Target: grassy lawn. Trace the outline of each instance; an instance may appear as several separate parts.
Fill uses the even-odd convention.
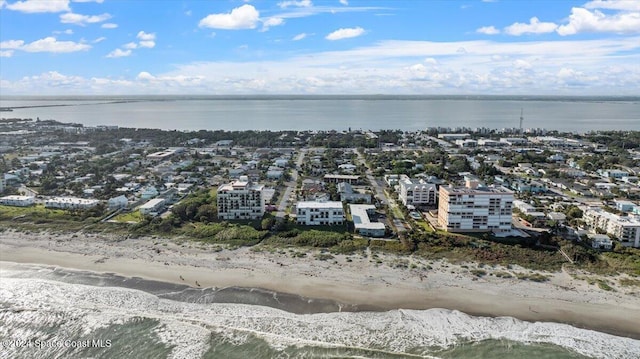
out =
[[[419,221],[415,221],[416,224],[428,233],[434,233],[434,231],[430,224],[424,221],[420,220]]]
[[[137,223],[141,222],[144,218],[144,216],[140,213],[139,209],[134,211],[120,214],[113,218],[114,221],[122,223]]]
[[[61,220],[66,217],[69,218],[70,216],[64,210],[54,209],[47,209],[42,205],[38,205],[26,207],[20,207],[8,206],[0,205],[0,219],[12,219],[16,217],[28,217],[32,218],[47,217],[60,217]]]

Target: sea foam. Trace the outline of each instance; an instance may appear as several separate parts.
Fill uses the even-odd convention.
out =
[[[21,335],[36,335],[33,328],[24,324],[31,322],[50,327],[60,327],[64,333],[90,332],[112,324],[123,323],[134,318],[147,318],[159,321],[160,325],[154,330],[160,339],[172,348],[170,358],[189,358],[200,357],[207,351],[211,334],[223,337],[231,343],[241,343],[251,336],[259,337],[279,351],[289,346],[318,346],[330,348],[364,348],[383,352],[428,355],[434,347],[447,348],[462,342],[503,339],[525,343],[549,343],[564,347],[586,356],[597,358],[636,358],[640,350],[640,341],[579,328],[564,324],[540,322],[532,323],[509,317],[475,317],[458,311],[441,309],[419,310],[393,310],[385,312],[339,312],[301,315],[267,307],[242,304],[210,303],[189,303],[160,298],[147,292],[117,287],[99,287],[40,279],[3,277],[0,298],[3,309],[0,316],[4,324],[0,332],[3,338],[16,335],[15,329]]]

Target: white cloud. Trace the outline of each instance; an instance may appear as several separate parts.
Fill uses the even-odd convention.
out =
[[[425,63],[431,65],[437,65],[438,63],[438,62],[435,58],[429,57],[424,60]]]
[[[235,8],[229,13],[225,13],[211,14],[202,19],[199,23],[200,27],[231,30],[244,29],[253,29],[256,27],[259,20],[259,12],[251,5],[246,4],[236,8]]]
[[[517,36],[524,34],[536,34],[549,33],[554,31],[558,28],[557,24],[549,22],[540,22],[537,17],[533,17],[530,19],[530,23],[515,23],[505,28],[504,32],[510,35]]]
[[[590,1],[584,5],[584,8],[591,9],[606,9],[615,10],[636,11],[640,11],[640,1],[628,0],[594,0]]]
[[[19,49],[24,45],[24,41],[22,40],[8,40],[0,42],[0,49]]]
[[[263,26],[261,30],[262,31],[267,31],[270,27],[279,26],[284,24],[284,19],[277,17],[270,17],[263,21]]]
[[[340,4],[345,5],[343,6],[347,6],[349,5],[348,0],[339,0]]]
[[[145,48],[151,48],[155,47],[156,44],[155,41],[149,40],[144,40],[146,41],[141,41],[139,42],[139,46]]]
[[[26,44],[21,40],[8,40],[0,43],[0,49],[4,49],[19,50],[27,52],[40,52],[63,53],[82,51],[89,50],[91,46],[83,43],[79,43],[71,41],[58,41],[53,37],[48,37]]]
[[[278,3],[277,5],[281,8],[296,7],[312,7],[313,5],[312,1],[310,0],[297,0],[299,1],[293,0],[286,0],[288,1],[283,1]]]
[[[118,27],[118,25],[114,23],[105,23],[101,25],[101,28],[108,29],[114,29]]]
[[[105,1],[103,0],[72,0],[72,2],[79,3],[90,3],[88,2],[102,3]]]
[[[137,35],[137,39],[141,40],[138,45],[141,47],[147,48],[151,48],[155,47],[155,40],[156,36],[155,33],[145,33],[144,31],[140,31]]]
[[[71,12],[60,15],[60,21],[63,23],[76,24],[74,25],[84,26],[88,24],[103,22],[111,18],[110,14],[106,13],[99,15],[84,15],[72,13]]]
[[[303,39],[307,37],[307,34],[305,33],[301,33],[296,35],[291,39],[294,41],[298,41]]]
[[[532,67],[532,65],[527,61],[520,59],[518,59],[513,62],[513,67],[517,69],[525,70],[533,68]]]
[[[143,31],[139,31],[139,32],[136,37],[141,40],[148,41],[155,40],[156,36],[155,33],[147,33]]]
[[[41,39],[25,45],[20,49],[27,52],[41,52],[64,53],[74,52],[81,51],[85,51],[91,48],[91,46],[86,44],[73,42],[74,41],[58,41],[53,37],[46,37],[48,38]]]
[[[500,33],[500,30],[495,28],[494,26],[487,26],[476,29],[476,32],[488,35],[495,35]]]
[[[97,38],[91,42],[95,43],[99,43],[107,39],[105,38],[107,37],[99,37]]]
[[[134,42],[129,42],[131,43],[128,43],[122,46],[126,49],[136,49],[138,46],[139,45]]]
[[[27,13],[55,13],[59,12],[70,11],[69,4],[69,0],[27,0],[23,1],[19,1],[12,3],[7,3],[6,6],[7,9]]]
[[[0,57],[12,57],[14,52],[13,50],[0,50]]]
[[[116,49],[105,56],[108,58],[112,58],[127,57],[131,55],[133,51],[129,50]]]
[[[574,7],[572,9],[568,24],[560,26],[557,30],[558,34],[564,36],[587,32],[601,32],[624,33],[640,33],[640,12],[624,12],[611,15],[607,15],[597,10],[591,11],[584,8],[578,8]]]
[[[176,65],[173,71],[157,74],[139,73],[123,79],[83,78],[62,75],[52,76],[45,74],[18,80],[2,80],[3,93],[11,94],[34,93],[60,94],[57,85],[62,82],[68,83],[64,93],[119,93],[148,94],[175,93],[179,90],[185,93],[226,93],[230,94],[265,93],[320,93],[331,94],[364,93],[423,94],[450,93],[525,94],[603,94],[640,95],[637,85],[640,81],[640,53],[640,36],[590,40],[518,41],[509,42],[482,40],[455,42],[409,41],[384,41],[347,50],[316,52],[274,60],[197,62]],[[21,42],[3,42],[4,46],[21,47]],[[467,53],[461,54],[456,51],[463,47]]]
[[[72,35],[74,33],[72,29],[67,29],[63,31],[53,31],[54,34],[61,34]]]
[[[359,27],[353,28],[342,28],[335,31],[329,34],[325,38],[328,40],[338,40],[357,37],[362,35],[366,32],[363,28]]]

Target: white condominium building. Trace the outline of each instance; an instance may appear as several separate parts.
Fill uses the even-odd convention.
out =
[[[53,197],[46,200],[45,203],[45,208],[66,209],[88,209],[97,206],[100,202],[99,200],[91,199],[87,199],[71,197]]]
[[[427,182],[423,179],[412,179],[405,175],[401,175],[398,182],[400,189],[399,197],[405,206],[410,205],[418,206],[423,205],[435,205],[437,201],[437,196],[438,190],[436,184]]]
[[[218,218],[230,220],[239,219],[259,219],[263,217],[265,210],[265,202],[263,194],[264,186],[250,182],[247,176],[241,176],[236,181],[220,186],[217,191],[217,196]]]
[[[475,188],[463,187],[451,187],[441,186],[439,192],[438,224],[447,231],[454,232],[493,232],[498,233],[511,231],[512,209],[514,198],[513,192],[503,187],[479,187]]]
[[[298,224],[307,225],[339,225],[343,224],[345,220],[345,216],[342,202],[338,201],[328,201],[322,202],[308,201],[299,202],[296,206],[296,219]]]
[[[585,222],[590,228],[594,230],[599,228],[607,233],[616,237],[623,246],[640,248],[640,217],[631,215],[629,216],[621,216],[607,212],[600,208],[590,208],[584,211],[583,218]]]
[[[0,204],[4,205],[11,206],[25,207],[33,205],[35,202],[35,198],[31,196],[10,195],[10,196],[1,197],[0,200]]]

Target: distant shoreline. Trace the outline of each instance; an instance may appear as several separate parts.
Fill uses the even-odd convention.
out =
[[[388,265],[399,257],[378,253],[384,265],[358,255],[345,256],[336,254],[335,259],[324,261],[317,260],[311,255],[301,259],[289,255],[266,251],[258,252],[248,248],[218,251],[204,248],[197,242],[185,242],[181,244],[165,239],[126,239],[87,234],[65,235],[33,234],[6,231],[0,234],[0,261],[37,264],[103,273],[110,273],[196,287],[236,287],[257,288],[385,310],[442,308],[457,310],[473,315],[497,317],[508,316],[527,321],[557,322],[640,340],[640,328],[632,313],[640,313],[640,301],[631,289],[624,292],[608,292],[574,279],[564,272],[554,273],[550,283],[539,283],[486,276],[478,279],[462,266],[441,261],[431,262],[429,270],[410,270]],[[428,262],[417,257],[410,259],[422,266]]]
[[[186,100],[309,100],[432,100],[469,100],[532,101],[586,101],[590,102],[607,101],[640,101],[640,95],[624,95],[620,96],[610,95],[586,95],[582,96],[568,95],[481,95],[474,94],[464,95],[425,95],[405,94],[401,95],[389,94],[316,94],[303,95],[299,94],[235,94],[201,95],[197,94],[189,95],[152,95],[65,95],[61,96],[51,95],[8,95],[0,96],[0,101],[5,100],[19,101],[23,100],[34,101],[40,100],[55,101],[75,100],[82,101],[109,101],[105,103],[115,103],[141,101]]]

